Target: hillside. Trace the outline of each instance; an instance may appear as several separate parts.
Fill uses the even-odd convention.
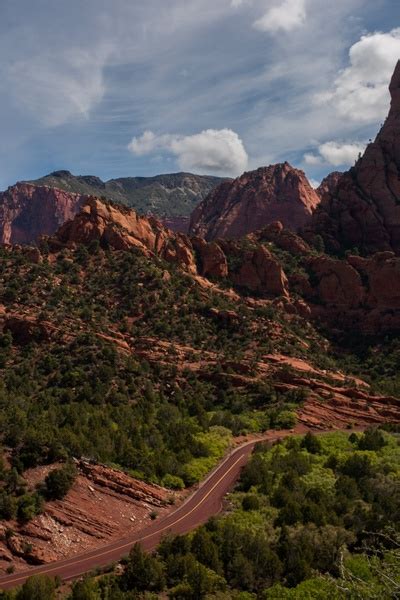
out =
[[[348,323],[335,316],[336,331],[320,330],[321,318],[328,325],[335,297],[324,297],[326,285],[317,284],[320,271],[313,270],[314,297],[301,299],[293,290],[293,267],[300,275],[311,261],[329,261],[292,233],[276,227],[234,242],[208,242],[167,231],[157,220],[141,217],[129,209],[90,197],[73,220],[64,224],[55,235],[41,240],[38,248],[5,246],[1,249],[0,276],[1,373],[2,379],[0,433],[4,442],[3,494],[0,504],[0,518],[19,535],[20,547],[6,540],[1,566],[22,568],[25,561],[46,562],[53,554],[46,554],[36,526],[46,514],[66,528],[62,505],[56,513],[42,501],[47,499],[43,479],[37,491],[29,484],[31,471],[52,464],[84,456],[123,469],[136,478],[176,490],[191,485],[204,477],[228,449],[232,436],[259,433],[270,428],[292,428],[297,423],[314,428],[361,426],[399,420],[398,345],[378,335],[372,340],[359,334],[357,347],[343,336]],[[76,535],[76,486],[68,497],[69,525],[64,535]],[[100,541],[94,515],[86,529],[92,544]],[[387,360],[376,363],[377,351],[387,353]],[[343,327],[340,349],[337,344],[341,322]],[[319,310],[325,303],[327,316]],[[32,549],[21,553],[21,546]]]
[[[160,217],[188,217],[196,206],[213,188],[221,183],[223,179],[216,177],[195,175],[188,173],[182,173],[159,175],[152,177],[128,177],[113,179],[103,182],[100,178],[93,176],[74,176],[68,171],[60,170],[33,181],[28,182],[38,186],[45,186],[83,195],[92,195],[109,199],[128,206],[143,214],[151,213]]]

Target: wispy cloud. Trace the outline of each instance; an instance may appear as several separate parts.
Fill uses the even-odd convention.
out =
[[[269,9],[262,17],[255,21],[254,26],[258,30],[272,33],[282,31],[289,32],[303,25],[306,20],[306,0],[281,0],[279,3]]]
[[[30,111],[33,117],[47,126],[58,126],[72,119],[81,117],[88,118],[92,109],[101,101],[105,92],[103,69],[111,53],[111,47],[100,45],[86,50],[75,48],[70,48],[50,54],[41,54],[31,57],[27,57],[12,64],[8,70],[9,79],[16,102]]]
[[[67,2],[17,0],[0,3],[0,76],[3,84],[0,99],[0,162],[6,183],[59,168],[108,177],[179,170],[237,170],[288,159],[296,165],[306,167],[309,175],[319,180],[330,167],[317,148],[328,142],[354,144],[373,136],[388,106],[387,84],[391,75],[392,53],[397,54],[398,34],[392,24],[400,21],[400,4],[385,0],[336,0],[330,4],[323,0],[242,0],[181,0],[134,2],[127,0],[71,0]],[[144,131],[152,131],[157,139],[169,133],[168,144],[145,153],[128,152],[127,146],[135,131],[140,140]],[[363,92],[363,102],[352,101],[360,79]],[[210,130],[219,134],[212,142],[217,156],[210,155]],[[224,130],[229,130],[238,138],[229,146]],[[317,164],[305,164],[304,154],[317,156]],[[359,74],[365,69],[376,77],[371,83]],[[378,100],[365,101],[370,89],[379,96]],[[315,103],[322,93],[327,94],[323,102]],[[363,56],[376,57],[363,64]],[[385,60],[378,62],[382,50]]]

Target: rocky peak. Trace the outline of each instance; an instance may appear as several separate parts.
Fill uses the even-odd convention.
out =
[[[356,247],[366,254],[384,250],[400,251],[400,67],[400,61],[396,67],[390,84],[391,100],[390,112],[375,140],[368,145],[364,154],[352,169],[342,175],[335,188],[326,190],[321,205],[314,215],[312,229],[323,237],[327,248],[335,252]]]
[[[333,194],[335,191],[339,181],[344,172],[334,171],[327,175],[321,182],[319,186],[316,190],[321,199],[327,194]]]
[[[392,117],[395,112],[398,116],[400,112],[400,59],[396,65],[389,87],[389,89],[391,96],[391,109]]]
[[[312,212],[320,202],[317,192],[312,188],[303,171],[293,168],[288,162],[260,168],[251,172],[247,172],[232,182],[225,182],[212,191],[208,196],[192,213],[190,228],[190,234],[202,236],[209,240],[219,238],[237,238],[262,228],[275,221],[281,221],[285,227],[296,230],[303,226],[310,220]]]

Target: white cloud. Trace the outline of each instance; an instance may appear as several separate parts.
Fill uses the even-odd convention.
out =
[[[351,166],[358,157],[359,154],[365,150],[366,144],[358,143],[339,143],[334,141],[330,141],[322,144],[318,147],[318,154],[312,154],[308,153],[304,155],[304,160],[306,164],[311,166],[328,164],[335,166]]]
[[[314,166],[321,165],[323,161],[322,160],[321,156],[310,153],[306,153],[305,155],[304,153],[304,161],[307,165]]]
[[[260,31],[271,32],[283,31],[288,32],[301,26],[305,23],[306,17],[306,9],[305,4],[306,0],[282,0],[280,4],[271,8],[259,19],[254,23],[254,27]]]
[[[184,136],[172,134],[156,135],[151,131],[145,131],[142,136],[133,138],[128,147],[131,152],[139,156],[149,154],[155,151],[165,150],[175,155],[182,170],[193,171],[200,173],[212,173],[224,175],[239,175],[246,169],[248,162],[248,157],[242,141],[236,133],[229,129],[209,129],[193,135]]]
[[[103,77],[103,69],[111,48],[99,46],[88,51],[78,48],[72,48],[63,51],[62,55],[56,53],[36,56],[17,61],[10,67],[8,75],[13,85],[13,92],[18,102],[38,120],[47,126],[58,126],[76,117],[88,117],[91,110],[103,97],[105,89]]]
[[[339,116],[351,119],[355,121],[372,123],[384,118],[388,111],[389,99],[388,84],[397,61],[400,57],[400,27],[386,33],[378,32],[365,35],[349,49],[349,55],[350,65],[339,73],[332,90],[317,95],[316,100],[318,104],[330,103],[335,109]]]

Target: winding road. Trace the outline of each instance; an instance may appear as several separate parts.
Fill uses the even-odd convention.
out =
[[[121,559],[137,541],[147,550],[152,550],[157,546],[162,536],[169,532],[176,534],[183,534],[195,528],[206,521],[212,516],[219,513],[222,507],[223,499],[227,492],[232,489],[240,474],[242,467],[246,464],[257,441],[264,441],[273,442],[288,436],[292,432],[286,431],[270,433],[261,439],[249,441],[238,447],[229,454],[188,498],[176,510],[159,520],[155,521],[143,530],[132,534],[127,537],[65,560],[58,561],[9,575],[0,578],[0,589],[9,589],[22,584],[32,575],[41,574],[60,577],[64,581],[73,580],[98,567],[104,566]]]

